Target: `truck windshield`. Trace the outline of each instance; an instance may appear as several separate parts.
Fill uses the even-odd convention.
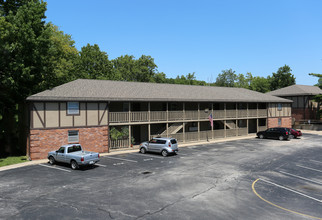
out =
[[[80,145],[74,145],[76,146],[72,146],[68,148],[68,153],[76,152],[77,151],[81,151],[82,150]]]

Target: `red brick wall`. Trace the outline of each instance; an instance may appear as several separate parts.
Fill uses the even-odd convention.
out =
[[[103,152],[108,152],[108,126],[103,127],[78,128],[58,129],[36,130],[30,130],[30,156],[32,160],[39,159],[43,159],[47,158],[47,155],[49,151],[57,150],[62,145],[68,144],[68,130],[79,130],[79,144],[81,144],[84,150],[88,151]]]
[[[268,118],[268,128],[277,127],[285,127],[291,128],[292,126],[292,117],[281,117],[281,125],[279,126],[278,123],[278,118]]]
[[[296,108],[292,108],[292,117],[295,118],[296,121],[312,119],[316,119],[316,109],[315,111],[310,109]]]

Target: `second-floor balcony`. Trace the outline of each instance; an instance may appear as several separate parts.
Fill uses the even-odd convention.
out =
[[[250,118],[267,117],[267,109],[244,109],[242,110],[215,110],[207,112],[201,111],[144,111],[122,112],[110,112],[109,115],[110,116],[109,121],[111,124],[124,123],[151,122],[159,122],[186,121],[207,120],[212,113],[214,120],[220,119],[221,120],[230,119]]]

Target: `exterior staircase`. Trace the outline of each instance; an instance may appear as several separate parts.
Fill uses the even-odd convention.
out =
[[[172,125],[168,127],[168,134],[175,134],[180,131],[183,127],[183,124],[181,123],[173,123]],[[165,135],[167,134],[167,130],[165,130],[159,135]]]

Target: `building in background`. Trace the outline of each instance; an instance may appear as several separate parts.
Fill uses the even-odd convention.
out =
[[[291,127],[291,105],[293,101],[241,88],[218,87],[147,83],[100,80],[89,80],[79,79],[36,94],[27,98],[30,108],[30,129],[27,146],[27,152],[31,159],[37,159],[46,158],[47,152],[56,149],[62,145],[72,143],[80,143],[85,150],[101,152],[107,152],[131,147],[156,136],[175,137],[180,143],[204,140],[211,140],[236,136],[243,136],[276,126]],[[209,120],[213,120],[212,127]]]
[[[292,106],[292,117],[294,118],[293,123],[299,123],[302,121],[308,122],[308,120],[317,120],[317,112],[320,108],[317,103],[313,100],[314,96],[322,94],[322,90],[317,86],[297,85],[293,85],[287,87],[276,90],[266,93],[267,94],[283,98],[288,99],[293,101]]]

